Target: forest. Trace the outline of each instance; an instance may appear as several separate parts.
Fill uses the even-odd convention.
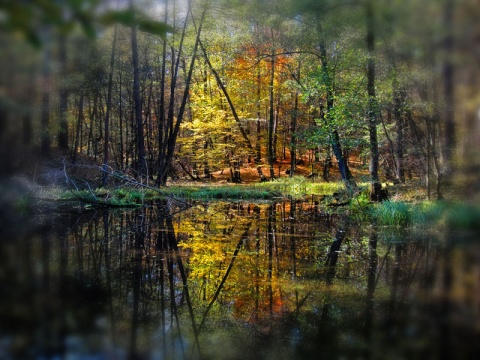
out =
[[[381,198],[382,183],[403,184],[414,179],[429,199],[442,199],[449,190],[454,198],[478,192],[477,180],[479,137],[478,4],[472,0],[419,1],[341,0],[202,1],[124,1],[63,1],[4,2],[2,6],[1,103],[2,175],[7,176],[30,167],[42,159],[56,159],[60,171],[65,161],[73,172],[86,163],[101,166],[92,187],[105,186],[115,171],[160,186],[179,179],[209,181],[217,174],[231,182],[242,182],[243,172],[250,181],[264,181],[297,174],[343,182],[346,188],[356,187],[358,183],[370,183],[372,200]],[[55,168],[44,181],[56,181]]]
[[[476,0],[4,0],[0,2],[0,301],[0,358],[12,359],[406,359],[480,359],[480,305],[480,5]]]

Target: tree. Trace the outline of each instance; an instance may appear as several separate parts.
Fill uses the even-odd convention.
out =
[[[208,0],[204,7],[196,31],[195,40],[192,52],[192,57],[187,72],[183,94],[181,98],[180,107],[176,116],[174,116],[174,105],[177,80],[182,50],[183,50],[183,42],[185,37],[188,18],[190,15],[193,20],[193,14],[191,11],[191,0],[188,5],[187,17],[185,19],[175,66],[172,65],[172,72],[170,96],[170,100],[166,122],[165,131],[162,131],[163,135],[162,147],[159,153],[159,168],[157,180],[157,184],[161,185],[165,185],[169,171],[172,165],[173,158],[175,153],[175,148],[181,124],[184,116],[189,94],[192,77],[203,24],[206,14],[208,6]]]
[[[142,107],[140,91],[139,66],[137,40],[136,24],[133,24],[131,28],[131,37],[133,80],[134,117],[136,128],[136,135],[137,153],[136,168],[140,176],[143,176],[147,175],[147,168],[145,152],[145,143],[143,127]],[[129,0],[129,5],[130,11],[134,12],[133,0]]]
[[[379,178],[378,169],[379,171],[379,154],[378,147],[377,124],[377,115],[378,111],[377,106],[375,90],[375,18],[373,0],[367,0],[365,7],[366,13],[367,30],[366,33],[366,43],[368,56],[367,63],[367,84],[368,106],[367,110],[368,126],[370,146],[370,164],[369,168],[371,180],[370,198],[376,201],[380,201],[382,198],[382,187]]]

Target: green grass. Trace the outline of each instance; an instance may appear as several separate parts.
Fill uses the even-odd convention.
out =
[[[463,203],[430,202],[412,203],[408,203],[400,201],[386,201],[379,204],[372,204],[369,212],[378,225],[404,227],[415,227],[419,228],[432,227],[444,227],[455,230],[480,230],[480,206],[471,204]]]
[[[371,212],[373,217],[379,225],[398,226],[407,226],[411,225],[412,221],[411,212],[411,205],[400,201],[396,202],[386,201],[379,204],[372,206]]]
[[[183,198],[194,199],[258,199],[263,200],[281,197],[280,193],[267,189],[256,188],[255,186],[235,185],[229,186],[211,186],[213,187],[205,186],[174,186],[166,188],[162,188],[161,192],[167,195]]]
[[[173,186],[160,189],[160,192],[173,196],[192,199],[256,199],[260,200],[277,199],[283,197],[288,197],[301,198],[311,195],[330,195],[344,190],[344,185],[340,182],[329,183],[325,182],[319,183],[313,182],[301,176],[296,176],[291,178],[287,177],[261,183],[247,185],[199,186]]]

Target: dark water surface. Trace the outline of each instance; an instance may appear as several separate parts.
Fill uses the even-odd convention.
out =
[[[69,215],[54,214],[32,216],[26,225],[2,235],[0,245],[0,359],[378,359],[480,359],[480,242],[474,234],[426,231],[411,234],[401,229],[377,229],[369,225],[357,226],[347,218],[326,216],[320,209],[307,203],[286,201],[272,204],[224,203],[217,202],[197,204],[187,210],[178,212],[166,203],[140,210],[100,211]]]

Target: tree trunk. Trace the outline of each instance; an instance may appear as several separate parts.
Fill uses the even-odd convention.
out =
[[[272,52],[270,64],[271,68],[269,90],[269,115],[268,138],[267,150],[268,152],[268,159],[270,174],[270,178],[273,179],[275,178],[274,171],[274,166],[273,168],[275,157],[274,150],[274,134],[275,130],[274,125],[275,125],[274,106],[274,89],[275,67],[275,51]]]
[[[167,139],[165,155],[163,159],[163,165],[159,170],[159,175],[156,182],[164,186],[167,180],[167,176],[170,169],[173,158],[180,125],[183,119],[186,106],[188,100],[193,71],[197,54],[198,47],[200,43],[200,36],[208,5],[203,10],[199,25],[197,31],[196,37],[191,60],[186,78],[184,91],[179,111],[176,118],[176,122],[173,124],[173,112],[169,112],[169,121],[171,121],[171,130]],[[176,73],[178,70],[178,66],[179,62],[177,62],[177,66]],[[173,97],[173,91],[170,96]],[[173,107],[172,101],[170,103]],[[190,13],[190,6],[189,11]],[[186,27],[186,20],[185,25]]]
[[[454,0],[445,0],[444,17],[444,27],[446,32],[444,40],[444,46],[445,58],[442,71],[443,73],[445,110],[445,127],[444,136],[445,136],[443,153],[444,161],[445,173],[451,173],[452,159],[455,147],[455,128],[454,105],[454,67],[451,60],[451,57],[454,52],[453,27]]]
[[[167,39],[165,38],[162,45],[162,65],[161,69],[160,90],[159,109],[159,113],[158,120],[159,118],[158,127],[158,146],[159,152],[158,157],[159,168],[160,164],[161,151],[164,147],[164,130],[166,125],[165,102],[166,69],[167,47]],[[169,1],[166,0],[164,8],[164,22],[167,23],[168,17],[168,5]],[[169,95],[173,97],[173,92]]]
[[[43,71],[42,69],[43,85],[44,85],[43,89],[41,104],[41,153],[44,157],[50,155],[51,147],[51,140],[49,128],[50,124],[50,80],[50,53],[51,51],[48,44],[44,48]]]
[[[84,92],[85,91],[81,90],[80,97],[78,105],[78,111],[77,122],[75,139],[74,148],[72,154],[72,162],[75,163],[77,159],[77,155],[79,150],[80,142],[81,135],[84,121]]]
[[[343,153],[338,132],[336,129],[330,134],[330,139],[332,143],[332,150],[337,160],[341,177],[347,189],[356,187],[356,184],[350,171],[346,160]],[[325,79],[326,91],[327,114],[320,114],[325,123],[332,120],[329,118],[334,106],[334,94],[332,81],[328,66],[328,61],[325,44],[321,42],[320,49],[322,65],[322,71],[324,79]]]
[[[368,55],[367,66],[367,83],[368,105],[367,111],[370,146],[370,164],[369,168],[371,180],[371,187],[370,196],[372,200],[378,201],[381,197],[381,185],[378,174],[379,162],[378,140],[377,133],[377,109],[375,89],[375,62],[374,58],[375,44],[374,17],[373,0],[368,0],[366,4],[366,11],[367,31],[366,38]]]
[[[107,100],[106,109],[104,128],[104,133],[105,137],[104,142],[104,154],[103,167],[102,186],[107,186],[108,174],[109,150],[109,139],[110,133],[109,129],[110,123],[110,118],[112,98],[113,76],[115,60],[116,50],[117,29],[117,25],[115,25],[113,39],[111,55],[110,62],[110,68],[108,84]]]
[[[298,90],[295,94],[294,108],[291,121],[291,131],[290,154],[290,177],[293,177],[295,173],[296,163],[296,148],[297,144],[296,137],[296,132],[298,112]]]
[[[142,108],[140,90],[140,75],[139,68],[138,49],[137,40],[136,27],[134,24],[131,28],[132,60],[133,74],[133,87],[134,109],[134,120],[136,128],[136,143],[137,149],[136,170],[140,176],[145,176],[147,172],[144,137],[142,114]],[[134,11],[133,0],[129,0],[129,7],[131,11]]]
[[[62,80],[60,85],[59,94],[59,121],[58,144],[59,148],[63,150],[68,150],[68,121],[67,117],[68,107],[68,90],[66,82],[65,84],[67,60],[66,40],[65,35],[60,35],[59,40],[59,61],[61,69],[61,74]]]
[[[261,80],[260,67],[258,67],[257,72],[257,97],[256,101],[257,111],[256,132],[256,153],[255,160],[257,164],[260,163],[261,159],[261,126],[260,122],[261,114],[260,109],[261,87]]]

